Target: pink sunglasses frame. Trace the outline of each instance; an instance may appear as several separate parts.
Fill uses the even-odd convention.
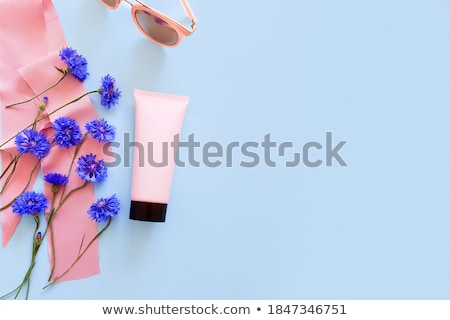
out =
[[[134,4],[127,0],[115,0],[116,4],[112,6],[107,5],[104,0],[99,0],[102,4],[111,9],[117,9],[122,1],[126,2],[131,5],[132,9],[132,17],[135,24],[144,36],[155,43],[162,46],[169,47],[174,47],[178,45],[184,37],[189,36],[195,32],[197,28],[197,20],[194,14],[187,1],[188,0],[179,0],[184,9],[187,15],[191,20],[191,31],[183,25],[173,19],[162,13],[146,5],[138,0],[134,0],[139,4]],[[137,20],[136,15],[136,10],[141,10],[145,11],[158,18],[168,23],[171,28],[176,31],[178,37],[177,41],[173,44],[168,44],[160,42],[153,38],[145,32]]]

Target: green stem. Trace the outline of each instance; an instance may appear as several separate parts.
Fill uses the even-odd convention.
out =
[[[46,286],[42,288],[45,289],[56,283],[56,282],[67,274],[78,262],[84,255],[93,243],[107,230],[111,223],[112,219],[111,217],[110,217],[106,225],[102,228],[100,232],[98,232],[96,236],[90,241],[85,249],[79,253],[77,257],[68,269],[59,276],[55,277],[50,283],[46,285]]]
[[[15,170],[16,170],[17,164],[22,154],[21,153],[15,156],[13,163],[14,164],[12,170],[6,179],[0,191],[0,195],[3,194],[4,191],[11,179],[13,174],[14,174]]]
[[[37,169],[40,162],[40,159],[38,159],[38,160],[31,172],[27,183],[20,194],[21,194],[26,191],[26,190],[29,186],[31,182],[32,178],[33,175],[36,169]],[[0,212],[1,211],[7,208],[12,205],[12,203],[16,200],[18,196],[17,196],[10,202],[6,205],[0,208]]]
[[[61,207],[68,198],[75,192],[82,189],[86,186],[87,186],[89,182],[87,181],[85,181],[82,185],[78,187],[73,189],[63,198],[62,197],[60,202],[59,207]]]
[[[40,115],[41,115],[43,110],[40,108],[38,108],[38,111],[34,121],[32,125],[32,129],[35,130],[36,130],[38,119]]]
[[[65,193],[67,184],[63,186],[62,193],[61,192],[60,202],[57,208],[54,207],[55,202],[56,198],[56,194],[54,194],[52,201],[52,213],[49,217],[49,221],[48,225],[50,226],[50,231],[51,237],[50,237],[52,257],[52,265],[48,281],[50,281],[53,275],[56,263],[55,249],[54,242],[54,233],[50,218],[52,218],[56,212],[63,204],[68,198],[72,194],[78,190],[83,188],[87,185],[87,181],[84,184],[72,190],[65,197]],[[81,142],[77,146],[75,150],[67,176],[69,177],[73,167],[74,162],[78,154],[82,144],[83,144],[87,136],[87,133],[85,133],[82,138]]]
[[[54,235],[53,228],[52,224],[53,218],[56,213],[62,206],[69,197],[75,192],[84,188],[88,183],[88,181],[85,181],[82,185],[76,188],[71,190],[64,198],[62,194],[61,197],[60,202],[58,207],[54,208],[54,204],[55,196],[53,197],[52,204],[52,210],[50,215],[49,216],[48,225],[50,228],[51,237],[50,238],[51,243],[52,259],[52,266],[48,281],[50,281],[53,275],[56,263],[56,259],[54,243]]]
[[[83,136],[81,141],[80,142],[76,147],[68,172],[67,177],[69,177],[72,171],[73,166],[76,158],[81,148],[81,147],[85,141],[88,134],[86,131]],[[60,205],[62,205],[62,201],[64,197],[66,190],[67,185],[68,184],[64,185],[62,192]]]
[[[36,224],[36,226],[34,232],[32,250],[32,256],[31,260],[30,267],[22,283],[22,286],[26,281],[27,285],[26,299],[28,299],[29,291],[29,287],[31,275],[33,269],[36,263],[36,256],[40,247],[40,241],[39,244],[36,240],[36,236],[40,226],[40,219],[38,214],[37,213],[34,217]],[[19,291],[16,295],[15,299],[17,298],[19,294],[21,289],[19,289]]]
[[[51,252],[52,254],[52,263],[50,275],[48,280],[49,282],[54,272],[56,261],[55,255],[54,234],[54,230],[52,224],[54,216],[55,215],[57,210],[54,208],[54,204],[52,204],[52,209],[49,215],[47,224],[47,228],[44,233],[44,237],[47,233],[48,228],[50,231]]]
[[[86,96],[93,93],[99,93],[99,89],[95,90],[85,93],[79,97],[59,107],[53,111],[48,114],[44,116],[43,116],[36,121],[36,120],[32,123],[23,129],[24,130],[29,128],[32,127],[35,121],[38,122],[43,119],[55,113],[65,107],[80,100]],[[1,148],[18,135],[16,134],[1,144],[0,143],[0,148]]]
[[[80,100],[86,96],[93,93],[99,93],[99,89],[95,90],[93,90],[86,93],[85,93],[77,98],[76,98],[69,102],[59,107],[48,114],[47,116],[49,116],[66,107],[67,106]],[[39,121],[45,118],[46,116],[42,117],[37,121]]]
[[[16,293],[13,299],[17,299],[25,284],[27,285],[26,298],[27,300],[29,295],[30,280],[33,269],[36,263],[36,257],[39,250],[41,244],[41,240],[37,241],[36,238],[40,225],[40,219],[37,213],[34,217],[36,224],[36,226],[33,234],[33,238],[32,253],[30,265],[20,285],[16,288],[10,292],[0,297],[0,299],[4,299],[14,293]]]
[[[20,284],[18,287],[13,290],[2,296],[0,296],[0,300],[1,300],[9,296],[15,292],[20,288]]]
[[[2,173],[1,172],[0,179],[2,179],[3,177],[10,168],[11,166],[17,159],[20,155],[21,154],[16,154],[15,156],[10,162]]]
[[[62,205],[69,196],[75,191],[80,189],[84,187],[87,183],[86,183],[81,186],[73,190],[68,194],[66,198],[64,198],[65,193],[67,184],[63,186],[60,202],[58,208],[55,208],[56,193],[54,193],[52,201],[52,208],[50,216],[49,214],[48,224],[50,231],[51,236],[50,238],[52,257],[52,265],[48,281],[50,281],[53,275],[55,269],[56,261],[54,241],[54,232],[52,224],[53,217],[56,213],[56,212]],[[85,133],[82,138],[81,142],[77,146],[75,150],[67,176],[69,177],[72,170],[75,159],[80,149],[86,138],[87,133]]]
[[[69,70],[67,69],[63,70],[59,68],[55,68],[58,70],[62,72],[63,74],[61,78],[58,81],[48,88],[39,93],[32,97],[26,100],[9,105],[8,105],[4,108],[9,108],[14,106],[29,102],[41,95],[47,92],[58,85],[69,73]]]

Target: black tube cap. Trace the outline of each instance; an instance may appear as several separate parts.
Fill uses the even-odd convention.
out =
[[[165,222],[166,213],[167,209],[167,204],[158,203],[154,203],[135,201],[131,201],[130,212],[129,218],[133,220],[147,221],[152,222]]]

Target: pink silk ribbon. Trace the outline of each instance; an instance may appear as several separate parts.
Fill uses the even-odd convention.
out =
[[[6,109],[6,105],[27,99],[47,88],[61,77],[61,73],[54,67],[66,68],[58,55],[58,51],[66,45],[59,21],[51,0],[0,0],[0,101],[2,141],[5,141],[33,122],[36,115],[38,100]],[[55,245],[55,256],[49,242],[50,265],[55,264],[53,276],[58,276],[71,266],[80,251],[94,238],[98,231],[97,223],[89,219],[86,212],[95,200],[94,187],[91,183],[88,186],[72,194],[56,214],[53,223],[53,234],[49,234],[47,239],[53,238]],[[75,119],[84,132],[85,122],[99,118],[88,96],[49,116],[47,115],[60,106],[82,95],[86,92],[82,83],[68,75],[60,84],[43,95],[50,99],[43,115],[47,117],[38,123],[37,129],[51,136],[50,122],[62,116],[66,116]],[[75,172],[76,160],[71,173],[68,172],[75,148],[63,149],[53,147],[48,156],[40,162],[43,174],[54,172],[69,175],[69,183],[66,188],[68,192],[84,183]],[[34,156],[25,155],[19,161],[16,171],[1,197],[2,206],[8,203],[21,193],[37,160]],[[99,273],[98,246],[96,240],[86,253],[68,273],[58,281],[79,279],[94,275]],[[12,236],[20,219],[10,207],[0,212],[2,225],[2,242],[4,247]],[[90,153],[97,154],[97,158],[102,158],[101,145],[95,140],[88,137],[81,148],[78,157]],[[1,148],[3,169],[16,154],[16,148],[13,140]],[[45,183],[44,192],[48,199],[52,198],[51,186]],[[37,169],[27,190],[32,188],[37,176]]]

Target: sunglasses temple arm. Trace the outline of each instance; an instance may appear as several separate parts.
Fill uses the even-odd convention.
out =
[[[188,0],[180,0],[181,3],[186,13],[191,20],[192,21],[192,25],[191,26],[193,30],[192,31],[192,32],[196,30],[197,26],[197,20],[194,14],[187,1]]]

